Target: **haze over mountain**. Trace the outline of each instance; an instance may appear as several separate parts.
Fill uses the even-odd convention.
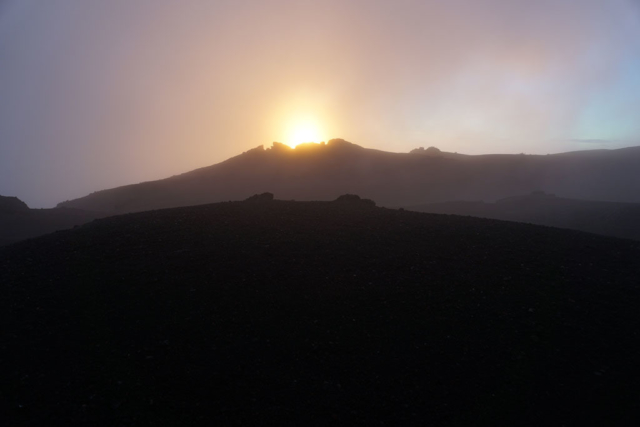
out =
[[[313,135],[301,140],[318,142],[338,136],[374,149],[397,152],[433,145],[444,151],[473,154],[504,153],[546,154],[595,148],[611,149],[640,145],[640,6],[637,0],[322,0],[134,0],[2,0],[0,10],[0,195],[16,195],[33,207],[52,207],[62,200],[80,197],[95,190],[158,179],[219,162],[264,142],[279,141],[291,145],[300,142],[299,133]]]
[[[217,164],[165,179],[99,191],[78,199],[62,202],[58,206],[112,213],[121,213],[243,199],[255,193],[271,192],[281,199],[310,200],[333,200],[338,194],[351,193],[375,200],[381,206],[397,207],[458,200],[488,201],[540,191],[575,199],[624,202],[640,202],[640,147],[611,150],[598,150],[549,155],[490,155],[468,156],[436,150],[415,150],[410,153],[392,153],[366,148],[336,138],[325,144],[302,144],[293,149],[279,142],[266,149],[261,146]]]

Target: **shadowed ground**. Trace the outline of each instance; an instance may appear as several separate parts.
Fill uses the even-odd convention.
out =
[[[0,380],[8,425],[81,424],[129,425],[217,423],[234,424],[296,424],[362,423],[373,425],[477,424],[634,425],[640,408],[640,340],[639,243],[550,228],[488,220],[383,209],[359,203],[273,201],[264,203],[237,202],[139,213],[98,220],[75,229],[0,248],[0,317],[3,327],[0,349]]]

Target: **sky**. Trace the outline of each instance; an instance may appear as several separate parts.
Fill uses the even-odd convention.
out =
[[[469,154],[496,153],[539,154],[640,145],[640,0],[325,0],[321,1],[289,0],[0,0],[0,195],[21,197],[30,207],[46,207],[105,188],[163,178],[219,162],[254,147],[276,141],[294,144],[296,137],[323,140],[340,137],[365,147],[402,153],[421,146]]]

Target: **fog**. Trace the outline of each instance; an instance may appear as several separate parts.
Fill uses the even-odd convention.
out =
[[[471,153],[546,153],[637,145],[640,140],[640,7],[630,0],[563,0],[530,2],[505,0],[399,1],[272,1],[66,0],[5,0],[0,6],[0,194],[18,196],[32,207],[48,206],[104,188],[165,177],[218,162],[260,144],[285,139],[289,124],[303,117],[313,117],[320,125],[324,140],[340,136],[366,147],[401,152],[432,144],[445,151]]]

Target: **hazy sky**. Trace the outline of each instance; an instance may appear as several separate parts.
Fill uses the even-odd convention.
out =
[[[166,177],[223,160],[255,146],[288,139],[292,127],[303,121],[315,121],[322,139],[340,137],[367,147],[400,152],[431,144],[443,150],[470,153],[543,153],[640,145],[640,2],[636,0],[333,0],[311,1],[275,0],[0,0],[0,195],[16,195],[33,207],[45,207],[104,188]]]

